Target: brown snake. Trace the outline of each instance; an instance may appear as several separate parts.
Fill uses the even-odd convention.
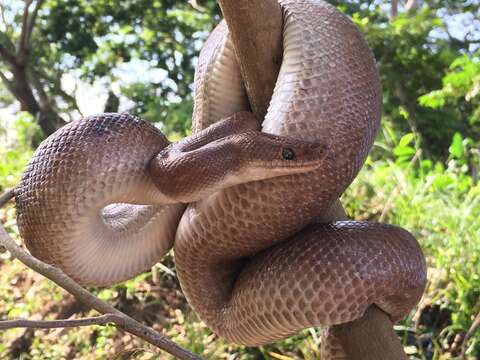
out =
[[[16,192],[19,229],[34,256],[57,265],[82,284],[107,285],[130,278],[152,266],[173,246],[178,277],[187,300],[202,320],[217,333],[231,341],[249,345],[257,345],[279,340],[306,327],[344,323],[359,318],[371,304],[376,304],[396,321],[405,316],[419,300],[426,282],[425,262],[417,241],[406,231],[393,226],[367,222],[344,221],[323,224],[319,221],[358,173],[368,153],[379,125],[381,102],[380,84],[372,53],[356,27],[333,7],[321,1],[309,0],[293,1],[281,0],[284,18],[284,57],[269,109],[260,132],[252,114],[247,112],[248,103],[226,25],[223,21],[212,33],[201,52],[195,78],[195,98],[192,136],[172,145],[152,125],[125,114],[106,114],[80,120],[67,125],[42,143],[27,168]]]

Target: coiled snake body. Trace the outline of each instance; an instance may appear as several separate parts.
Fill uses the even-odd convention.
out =
[[[260,132],[253,115],[241,110],[248,110],[248,103],[231,42],[224,21],[215,29],[202,50],[195,78],[195,98],[192,136],[172,145],[151,125],[126,114],[106,114],[74,122],[59,130],[41,145],[25,172],[16,194],[19,229],[33,255],[59,266],[82,284],[106,285],[127,279],[143,271],[156,262],[173,246],[178,277],[187,300],[200,317],[217,333],[236,343],[259,345],[286,337],[306,327],[343,323],[360,317],[371,304],[376,304],[395,320],[402,319],[419,300],[425,284],[425,263],[417,241],[407,232],[394,226],[365,222],[346,221],[324,224],[318,222],[358,173],[371,146],[379,124],[381,101],[380,85],[372,54],[356,27],[332,6],[316,0],[282,1],[284,24],[284,57],[269,109]]]

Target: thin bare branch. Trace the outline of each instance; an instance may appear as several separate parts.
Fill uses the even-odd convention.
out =
[[[32,0],[25,0],[24,11],[23,10],[22,21],[22,25],[21,32],[17,45],[17,57],[23,65],[26,56],[27,46],[27,37],[29,12],[29,8],[32,2]]]
[[[38,0],[30,17],[28,21],[27,28],[26,38],[27,46],[30,46],[30,42],[31,36],[38,12],[44,2],[44,0]]]
[[[0,208],[2,207],[15,196],[15,188],[13,188],[6,191],[6,192],[0,195]]]
[[[20,64],[25,64],[27,61],[31,35],[39,9],[43,4],[45,0],[38,0],[35,5],[33,10],[30,14],[30,7],[34,0],[25,0],[25,4],[24,9],[22,20],[22,27],[21,32],[17,46],[17,58]]]
[[[66,328],[96,325],[105,325],[111,323],[115,324],[119,323],[123,323],[123,319],[117,315],[113,314],[107,314],[99,316],[76,319],[50,320],[34,320],[24,319],[6,320],[0,321],[0,330],[19,328],[48,329],[59,328]]]
[[[200,360],[200,357],[181,347],[166,337],[151,328],[140,323],[107,303],[104,302],[88,291],[59,269],[51,265],[44,263],[30,254],[17,244],[7,233],[4,227],[0,225],[0,245],[9,251],[11,255],[33,270],[43,275],[73,295],[79,300],[85,304],[103,314],[115,315],[117,320],[115,323],[121,329],[139,337],[153,345],[165,351],[182,360]],[[10,192],[2,195],[2,199],[11,199],[14,195]]]
[[[469,340],[475,332],[476,330],[480,328],[480,313],[478,313],[463,340],[462,345],[462,354],[461,352],[462,359],[466,359],[466,355],[467,345]]]

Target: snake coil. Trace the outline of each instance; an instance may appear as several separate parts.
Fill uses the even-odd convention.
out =
[[[66,126],[42,143],[26,170],[16,194],[19,230],[32,254],[59,267],[82,284],[108,285],[134,276],[158,261],[173,246],[178,277],[187,300],[202,320],[217,333],[238,344],[257,345],[279,340],[306,327],[344,323],[359,318],[371,304],[376,304],[396,321],[405,316],[420,299],[426,280],[425,262],[417,241],[406,231],[390,225],[351,221],[320,223],[314,221],[325,214],[358,173],[372,145],[380,121],[381,89],[373,55],[356,27],[332,6],[317,0],[280,0],[284,16],[283,61],[268,112],[260,130],[248,107],[248,103],[231,40],[224,21],[217,26],[202,49],[195,75],[195,97],[192,136],[172,145],[154,126],[126,114],[106,114],[80,120]]]

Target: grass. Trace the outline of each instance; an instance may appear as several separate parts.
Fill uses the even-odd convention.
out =
[[[474,184],[462,157],[452,155],[447,164],[435,163],[423,158],[413,137],[407,134],[390,147],[378,142],[373,154],[378,158],[369,158],[364,168],[343,197],[348,212],[354,219],[387,222],[404,227],[418,238],[426,255],[429,269],[429,283],[424,298],[415,313],[395,327],[411,359],[430,359],[437,360],[455,358],[459,353],[459,345],[476,314],[480,312],[480,221],[480,184]],[[208,359],[319,359],[321,330],[308,329],[282,342],[258,348],[251,348],[229,344],[216,336],[191,312],[181,293],[170,257],[166,258],[164,267],[157,266],[149,272],[116,287],[99,290],[99,296],[140,320],[163,332],[178,343]],[[17,329],[0,333],[0,359],[103,359],[107,358],[164,359],[170,358],[141,341],[108,326],[49,331],[39,330],[33,332]],[[0,319],[20,317],[53,319],[59,316],[86,316],[95,314],[86,310],[67,311],[75,302],[71,296],[4,253],[0,257]],[[16,125],[16,144],[0,139],[0,186],[7,188],[17,183],[22,170],[32,153],[28,145],[36,135],[29,118],[25,118]],[[12,236],[18,238],[14,207],[0,209],[0,219]],[[477,331],[468,343],[467,359],[480,358],[480,335]]]
[[[424,317],[416,329],[418,338],[429,344],[430,349],[424,349],[426,354],[418,354],[419,358],[447,359],[458,353],[458,343],[472,323],[476,314],[480,313],[480,224],[478,220],[480,216],[480,184],[474,184],[462,159],[451,157],[446,166],[414,156],[410,157],[398,157],[395,161],[376,160],[368,159],[367,164],[343,197],[349,212],[354,218],[375,221],[382,220],[405,228],[414,234],[419,241],[426,256],[429,272],[429,281],[428,288],[420,306],[427,309],[421,313]],[[470,340],[467,354],[474,358],[480,357],[480,336],[478,335]],[[443,317],[447,317],[441,325],[438,320]],[[407,327],[413,324],[404,323]],[[418,150],[414,154],[421,154]]]

